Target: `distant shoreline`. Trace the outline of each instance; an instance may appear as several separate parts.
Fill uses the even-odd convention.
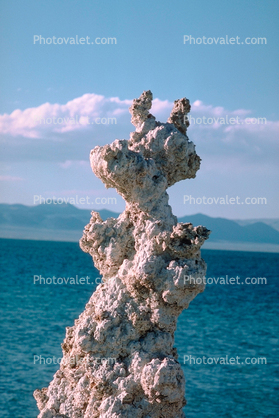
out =
[[[91,210],[80,209],[73,205],[66,203],[58,206],[54,204],[46,205],[27,206],[19,204],[0,204],[0,238],[13,239],[43,241],[72,242],[78,243],[82,236],[85,225],[89,223],[91,216]],[[212,231],[209,238],[204,244],[202,248],[207,249],[219,250],[260,252],[279,253],[279,219],[262,219],[232,220],[218,217],[214,218],[200,213],[193,215],[186,215],[177,219],[180,223],[192,223],[193,226],[203,225],[208,229]],[[117,218],[119,214],[106,209],[100,209],[98,212],[104,221],[111,217]]]
[[[20,227],[2,227],[0,231],[0,239],[18,240],[27,241],[59,242],[78,243],[80,238],[82,237],[82,231],[78,230],[56,230],[32,228]],[[202,250],[220,250],[231,251],[254,252],[275,253],[279,253],[279,245],[264,243],[220,241],[208,241],[203,244]]]

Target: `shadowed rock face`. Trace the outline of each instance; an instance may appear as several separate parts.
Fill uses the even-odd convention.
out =
[[[80,244],[82,250],[89,253],[104,279],[104,283],[99,285],[73,327],[67,328],[66,337],[63,344],[63,359],[60,369],[47,389],[36,390],[34,394],[40,410],[39,418],[68,418],[141,418],[183,418],[182,408],[186,403],[184,396],[185,380],[173,346],[177,317],[204,288],[204,284],[189,283],[183,276],[202,277],[206,275],[206,266],[200,255],[200,248],[211,232],[202,226],[194,227],[189,223],[178,223],[168,204],[167,188],[181,180],[194,177],[200,165],[200,157],[196,154],[194,144],[188,140],[186,133],[188,122],[186,115],[190,110],[189,100],[185,99],[177,100],[167,123],[160,123],[149,113],[152,103],[152,92],[146,91],[131,105],[132,122],[136,128],[128,140],[116,140],[110,145],[94,148],[91,152],[90,159],[93,172],[101,179],[107,188],[112,187],[126,200],[126,209],[117,219],[111,218],[103,221],[98,213],[93,211],[90,222],[85,228]]]

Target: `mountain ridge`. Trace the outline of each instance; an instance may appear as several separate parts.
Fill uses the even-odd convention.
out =
[[[81,209],[69,203],[44,205],[28,206],[20,204],[8,204],[2,203],[0,206],[0,237],[4,238],[33,239],[50,239],[58,240],[59,236],[64,240],[77,240],[81,237],[84,226],[90,222],[91,210],[87,209]],[[193,215],[186,215],[182,217],[178,217],[178,222],[189,222],[196,226],[203,225],[212,231],[208,242],[212,244],[215,243],[232,243],[255,244],[279,245],[279,231],[266,223],[256,220],[246,220],[242,226],[236,221],[220,217],[214,218],[200,213]],[[109,217],[118,217],[120,214],[106,209],[97,210],[104,221]]]

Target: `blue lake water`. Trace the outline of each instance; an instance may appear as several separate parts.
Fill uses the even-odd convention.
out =
[[[278,394],[279,390],[278,346],[279,302],[279,254],[206,250],[202,250],[202,255],[208,265],[208,277],[240,277],[240,284],[247,277],[266,277],[267,284],[237,285],[208,284],[204,293],[200,294],[179,317],[176,335],[176,346],[186,379],[186,391],[187,405],[185,409],[187,418],[209,418],[238,417],[273,418],[279,416]],[[96,286],[91,284],[77,285],[34,284],[34,276],[51,277],[90,277],[90,284],[99,275],[92,262],[91,257],[80,250],[78,244],[70,243],[9,240],[1,239],[1,300],[0,413],[1,418],[36,418],[38,411],[32,394],[35,389],[48,386],[55,371],[60,367],[56,364],[34,364],[34,356],[41,356],[45,358],[62,356],[60,345],[64,339],[66,326],[72,326],[74,321],[84,309],[85,305]],[[239,364],[220,364],[225,356],[229,359],[238,357]],[[252,365],[244,362],[256,362]]]

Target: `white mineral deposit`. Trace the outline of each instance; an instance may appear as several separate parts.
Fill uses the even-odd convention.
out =
[[[130,140],[116,140],[109,145],[95,147],[91,152],[90,158],[92,170],[103,182],[107,188],[114,188],[126,200],[126,209],[117,219],[110,218],[103,222],[98,212],[93,212],[89,223],[85,228],[80,244],[81,248],[92,256],[95,265],[103,276],[104,282],[98,286],[74,326],[67,328],[66,337],[63,343],[63,360],[49,387],[34,391],[40,413],[38,418],[180,418],[185,417],[182,409],[186,403],[185,396],[185,380],[174,346],[174,335],[178,316],[204,288],[204,283],[198,284],[185,280],[184,276],[205,277],[206,265],[200,254],[200,248],[211,232],[202,226],[195,227],[189,223],[178,223],[168,203],[167,188],[181,180],[194,178],[200,166],[200,159],[186,133],[188,125],[187,114],[190,110],[189,101],[185,98],[176,101],[167,123],[158,122],[149,112],[152,105],[152,91],[146,91],[131,105],[132,122],[136,129],[130,136]]]

